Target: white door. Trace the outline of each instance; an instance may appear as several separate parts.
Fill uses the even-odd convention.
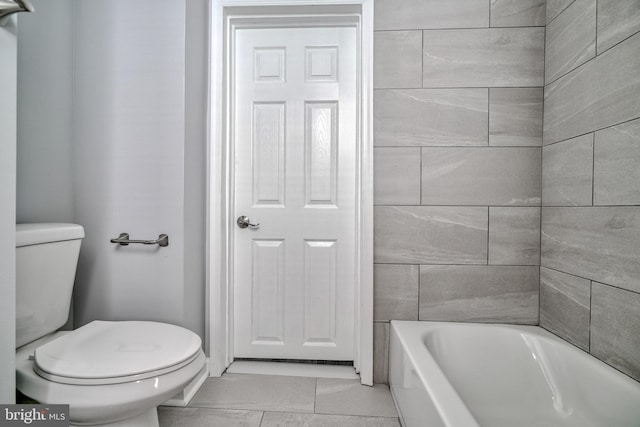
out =
[[[322,28],[236,29],[233,94],[234,187],[235,218],[246,216],[255,227],[234,227],[234,356],[240,358],[354,360],[354,319],[356,192],[356,30],[348,27]]]

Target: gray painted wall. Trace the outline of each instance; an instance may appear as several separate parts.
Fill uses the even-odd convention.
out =
[[[205,338],[205,235],[208,18],[207,1],[163,0],[161,8],[156,1],[57,1],[35,0],[36,13],[30,15],[20,35],[18,202],[18,221],[71,221],[84,225],[86,230],[76,283],[75,314],[76,327],[94,319],[144,319],[164,321],[184,325]],[[122,231],[129,231],[133,238],[152,238],[163,232],[170,234],[170,246],[157,252],[134,247],[122,252],[107,241]]]
[[[640,3],[636,0],[593,0],[569,2],[549,1],[546,49],[547,62],[545,83],[542,212],[540,322],[542,326],[636,379],[640,379],[640,238]]]
[[[18,139],[17,222],[73,222],[73,172],[71,160],[72,140],[73,29],[72,0],[34,0],[35,13],[21,15],[18,36]]]
[[[0,344],[0,404],[15,403],[15,229],[16,185],[16,133],[17,109],[16,104],[17,82],[17,36],[16,15],[0,25],[0,190]]]
[[[185,85],[185,138],[184,161],[184,277],[183,281],[184,297],[184,310],[183,325],[196,332],[204,339],[207,321],[205,304],[206,298],[205,270],[206,266],[206,241],[207,161],[208,97],[209,19],[208,0],[188,0],[186,4],[186,54]]]
[[[375,0],[374,136],[375,152],[375,215],[374,382],[387,382],[388,320],[436,320],[538,324],[542,119],[544,68],[545,0],[507,1],[465,0]]]
[[[73,156],[75,207],[75,221],[83,225],[86,233],[81,252],[74,294],[74,314],[76,327],[94,320],[152,320],[180,324],[183,318],[183,233],[185,103],[184,91],[185,71],[185,0],[163,0],[161,8],[152,0],[124,1],[97,0],[75,3],[73,130]],[[164,233],[169,234],[169,247],[134,245],[120,248],[108,241],[122,232],[129,232],[132,238],[149,239]]]

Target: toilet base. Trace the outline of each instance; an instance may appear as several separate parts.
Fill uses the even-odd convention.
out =
[[[157,412],[157,408],[154,408],[139,415],[135,417],[120,421],[112,423],[100,424],[92,424],[92,426],[97,427],[159,427],[159,424]],[[70,423],[71,426],[87,426],[87,424],[78,424]]]

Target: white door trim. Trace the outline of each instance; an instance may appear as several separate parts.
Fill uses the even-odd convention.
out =
[[[256,18],[255,7],[264,6],[284,6],[295,7],[312,5],[331,6],[327,11],[317,8],[303,14],[306,18],[312,13],[324,22],[339,22],[347,16],[354,17],[353,6],[358,8],[357,18],[360,43],[359,59],[358,104],[359,121],[358,125],[359,203],[357,210],[357,262],[355,306],[354,366],[359,373],[363,384],[372,385],[373,381],[373,147],[372,124],[373,62],[373,0],[212,0],[210,14],[210,74],[208,170],[207,257],[207,318],[206,323],[211,376],[220,376],[233,360],[232,308],[233,236],[233,176],[229,119],[230,115],[228,75],[229,35],[234,25],[255,25],[255,19],[265,18]],[[274,14],[268,13],[269,19],[291,19],[293,15]],[[352,6],[349,12],[340,13],[335,6]]]

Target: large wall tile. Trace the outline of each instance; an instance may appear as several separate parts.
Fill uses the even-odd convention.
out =
[[[420,205],[421,148],[383,148],[379,147],[374,149],[374,204],[379,205]]]
[[[556,81],[545,88],[544,129],[544,143],[556,142],[640,117],[640,33],[630,38]]]
[[[540,265],[540,207],[489,207],[489,264],[498,265]]]
[[[529,28],[460,29],[450,30],[424,30],[423,87],[500,87],[543,86],[544,45],[544,28]]]
[[[533,26],[544,26],[546,13],[546,0],[491,0],[491,8],[490,25],[493,27]]]
[[[542,142],[543,88],[491,88],[489,94],[489,145],[494,146],[540,146]]]
[[[600,131],[595,133],[594,168],[594,205],[640,205],[640,120],[633,121]]]
[[[592,286],[591,331],[591,354],[640,381],[640,329],[640,294],[619,289],[602,284],[594,282]]]
[[[401,0],[375,0],[375,18],[374,29],[381,30],[418,29],[451,28],[465,28],[488,27],[489,23],[489,6],[486,0]]]
[[[637,258],[640,251],[640,207],[577,207],[565,208],[551,207],[542,209],[541,265],[582,277],[639,292],[640,288],[640,263]]]
[[[591,281],[589,280],[541,267],[540,274],[540,326],[541,326],[584,350],[589,351]]]
[[[374,207],[374,263],[436,264],[485,264],[487,259],[487,233],[488,209],[484,207]]]
[[[373,345],[374,349],[373,360],[373,376],[374,383],[382,383],[387,384],[388,382],[389,346],[389,328],[390,326],[388,322],[374,322],[373,335]]]
[[[375,32],[374,37],[374,88],[422,88],[422,31],[386,31],[384,32]]]
[[[542,151],[542,206],[590,206],[592,201],[593,155],[593,133],[544,147]]]
[[[538,324],[539,267],[491,266],[421,266],[420,293],[420,320],[497,322]]]
[[[465,148],[430,148],[423,148],[422,195],[422,205],[503,205],[519,206],[540,205],[540,173],[541,149],[529,147]]]
[[[374,320],[378,321],[399,320],[418,320],[418,299],[419,265],[414,265],[378,264],[374,266]]]
[[[454,146],[487,145],[488,89],[410,89],[408,90],[375,90],[374,95],[374,145],[379,146]]]
[[[545,82],[552,82],[562,75],[584,63],[595,56],[596,42],[596,0],[577,0],[547,26],[546,33],[545,62]]]
[[[543,144],[543,207],[541,226],[541,257],[540,324],[544,327],[640,381],[640,313],[640,261],[640,59],[640,3],[636,0],[547,0],[546,66]]]
[[[546,0],[546,20],[547,24],[549,23],[554,19],[571,4],[575,0]]]
[[[597,52],[601,53],[605,50],[613,46],[636,32],[640,31],[640,2],[637,0],[598,0],[597,31],[598,31]]]

